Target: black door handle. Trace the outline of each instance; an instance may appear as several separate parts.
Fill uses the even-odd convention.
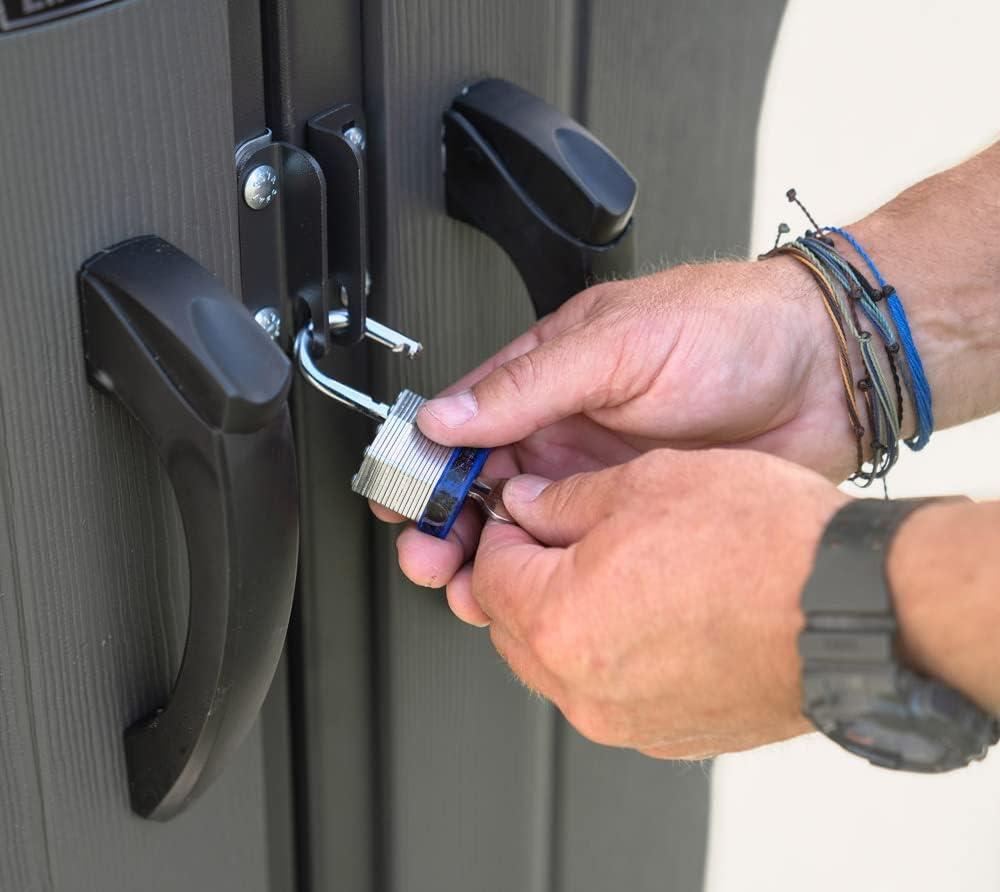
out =
[[[171,817],[206,786],[251,727],[271,681],[283,645],[293,596],[298,546],[298,514],[295,460],[287,401],[292,372],[289,361],[220,282],[188,256],[158,237],[148,236],[122,243],[93,257],[81,268],[79,283],[87,369],[91,383],[117,398],[150,435],[168,472],[182,515],[190,569],[190,620],[181,669],[166,704],[125,731],[125,746],[132,807],[141,816],[162,820]]]
[[[634,265],[633,216],[637,195],[637,182],[606,147],[578,123],[534,95],[507,81],[489,78],[471,86],[458,95],[444,115],[446,204],[449,215],[479,228],[499,243],[518,267],[539,316],[547,314],[596,280],[629,273]]]

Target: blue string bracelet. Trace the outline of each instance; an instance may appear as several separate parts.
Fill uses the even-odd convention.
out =
[[[917,420],[917,433],[905,442],[914,452],[923,449],[928,443],[934,428],[934,421],[931,390],[909,324],[903,305],[894,287],[887,282],[870,256],[856,239],[847,230],[840,227],[827,227],[825,231],[835,233],[847,241],[869,269],[882,291],[890,315],[897,331],[902,351],[912,379],[912,389]]]

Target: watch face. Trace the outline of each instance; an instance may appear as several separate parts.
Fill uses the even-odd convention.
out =
[[[897,668],[889,677],[834,673],[823,676],[823,695],[810,703],[806,713],[825,734],[850,751],[881,767],[920,772],[940,772],[960,767],[984,756],[989,746],[998,741],[998,723],[953,689]],[[807,692],[820,693],[807,681]]]

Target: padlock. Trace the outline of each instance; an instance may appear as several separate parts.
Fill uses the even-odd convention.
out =
[[[295,339],[295,356],[299,369],[309,383],[325,395],[380,422],[376,437],[365,450],[361,467],[352,479],[352,491],[416,522],[419,530],[439,538],[446,537],[468,497],[481,506],[488,517],[501,522],[513,522],[502,503],[502,482],[479,476],[491,450],[471,447],[450,447],[435,443],[424,436],[416,426],[416,414],[426,399],[405,388],[390,406],[327,375],[318,368],[309,349],[311,322]],[[423,345],[368,317],[365,323],[365,336],[395,352],[405,353],[412,359],[422,351]],[[329,325],[332,331],[347,326],[347,310],[340,309],[329,312]]]

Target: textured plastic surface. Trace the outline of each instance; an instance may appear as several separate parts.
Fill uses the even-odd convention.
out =
[[[446,538],[466,501],[470,488],[482,469],[490,453],[490,449],[456,448],[453,452],[445,469],[433,491],[422,516],[418,522],[418,527],[421,531],[442,539]]]
[[[313,889],[568,892],[695,890],[702,888],[710,772],[704,766],[660,761],[584,741],[539,699],[525,696],[484,636],[471,635],[452,621],[438,594],[410,584],[397,568],[394,526],[366,523],[367,505],[343,485],[372,435],[365,417],[332,409],[314,390],[294,404],[302,463],[313,463],[302,498],[309,504],[300,592],[307,663],[301,713],[307,723],[307,812],[300,826],[311,840],[308,878]],[[369,122],[370,239],[377,317],[427,338],[430,347],[421,362],[405,363],[385,350],[330,350],[326,371],[358,386],[391,396],[404,387],[432,396],[532,323],[530,304],[508,258],[483,234],[441,216],[440,115],[459,85],[487,72],[514,81],[585,123],[607,143],[642,184],[635,238],[642,265],[747,251],[758,111],[772,41],[782,13],[783,0],[747,4],[716,0],[544,3],[533,0],[375,0],[364,4],[364,91],[336,68],[361,53],[361,36],[352,55],[350,26],[316,27],[336,3],[319,0],[299,24],[291,18],[288,63],[295,107],[302,68],[316,44],[324,68],[309,87],[320,95],[312,114],[336,96],[364,100]],[[355,866],[375,865],[377,877],[367,883]],[[371,829],[370,846],[357,838]]]
[[[484,231],[501,245],[517,266],[540,316],[546,314],[599,278],[629,274],[634,263],[631,222],[637,198],[637,182],[611,152],[582,126],[534,95],[505,80],[489,79],[476,83],[457,96],[444,116],[447,213]]]
[[[122,243],[91,258],[80,271],[80,299],[88,376],[94,385],[117,398],[148,433],[169,473],[183,520],[190,571],[189,629],[181,668],[167,703],[126,731],[125,744],[132,807],[140,816],[164,820],[177,813],[216,776],[255,720],[280,656],[292,601],[298,544],[297,483],[287,399],[291,377],[290,363],[217,279],[181,251],[159,238],[148,236]]]

